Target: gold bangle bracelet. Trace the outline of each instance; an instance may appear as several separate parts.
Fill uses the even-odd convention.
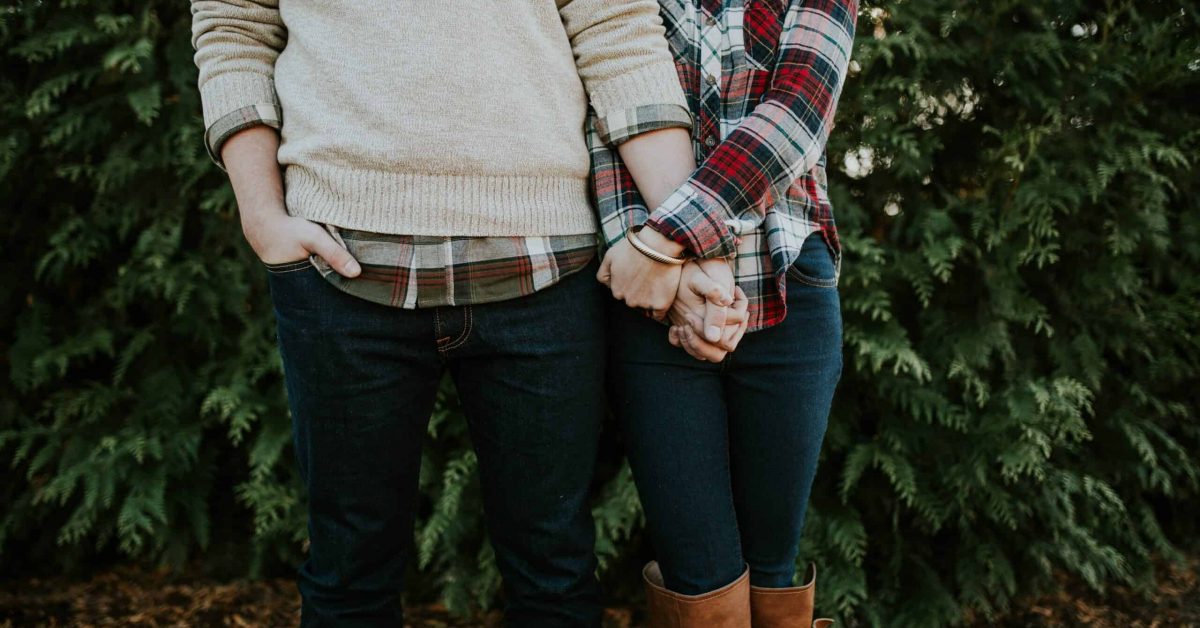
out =
[[[662,253],[652,248],[637,237],[637,233],[644,227],[640,225],[631,228],[626,231],[626,238],[634,248],[636,250],[647,257],[659,263],[674,265],[682,265],[687,261],[687,257],[673,257]]]

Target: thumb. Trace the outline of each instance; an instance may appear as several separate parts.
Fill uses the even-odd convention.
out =
[[[315,229],[309,248],[310,252],[319,256],[340,274],[349,278],[357,277],[361,272],[361,267],[355,258],[328,233],[323,229],[314,225]]]
[[[611,276],[611,258],[609,255],[605,255],[601,263],[596,276],[597,280],[602,284],[607,286],[610,284]]]

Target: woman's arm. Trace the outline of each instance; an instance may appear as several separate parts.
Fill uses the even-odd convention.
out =
[[[780,36],[778,57],[770,87],[761,102],[705,159],[696,172],[653,212],[646,224],[700,257],[728,257],[736,252],[735,240],[727,225],[748,209],[754,208],[773,186],[794,180],[812,168],[824,150],[844,82],[853,43],[858,5],[857,0],[792,0]]]

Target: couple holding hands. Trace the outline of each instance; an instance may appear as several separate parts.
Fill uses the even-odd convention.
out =
[[[299,576],[303,626],[400,626],[402,581],[410,561],[422,443],[441,379],[448,371],[459,392],[478,459],[487,528],[504,586],[506,622],[515,626],[599,626],[601,612],[588,492],[606,403],[617,417],[657,558],[643,570],[650,626],[768,628],[813,626],[814,567],[795,584],[801,529],[843,357],[838,288],[841,253],[827,192],[825,147],[849,63],[857,10],[856,0],[527,0],[519,2],[192,0],[192,31],[209,156],[231,178],[245,237],[265,267],[275,313],[298,466],[309,499],[309,551]]]

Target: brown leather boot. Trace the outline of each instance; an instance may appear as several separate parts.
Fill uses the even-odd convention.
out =
[[[713,591],[697,595],[683,595],[668,590],[664,585],[662,575],[657,562],[652,561],[642,570],[647,599],[648,619],[647,628],[751,628],[748,568],[734,582]]]
[[[835,624],[832,619],[821,619],[813,620],[816,572],[815,564],[810,564],[807,571],[806,583],[800,586],[787,588],[774,588],[750,587],[750,601],[753,628],[827,628]]]

